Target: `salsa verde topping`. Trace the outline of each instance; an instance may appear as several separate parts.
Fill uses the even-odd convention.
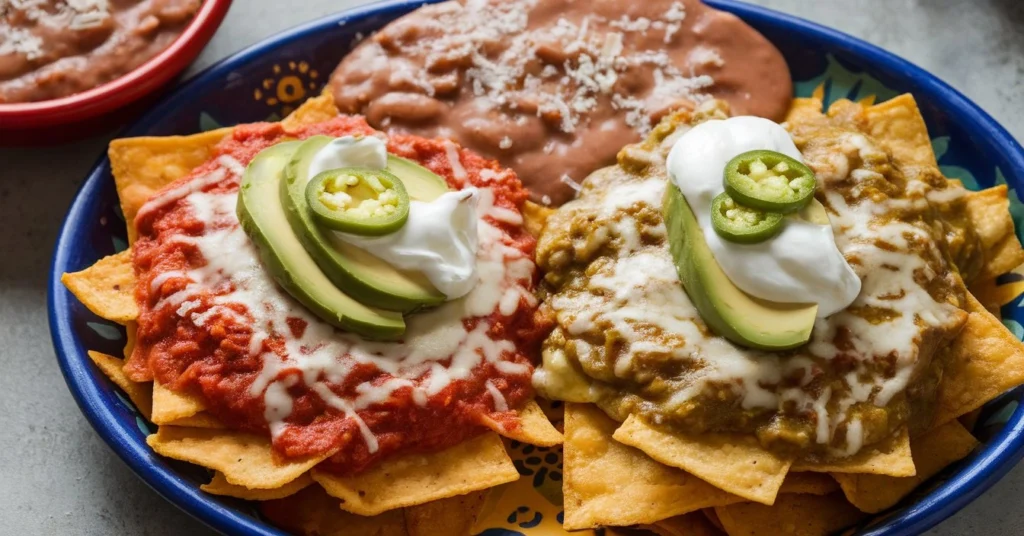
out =
[[[951,256],[944,237],[965,234],[936,231],[935,214],[963,214],[963,190],[916,168],[900,168],[878,144],[840,114],[820,120],[790,123],[792,138],[783,130],[772,149],[803,160],[819,179],[815,205],[827,210],[838,251],[853,270],[861,289],[850,305],[828,316],[809,314],[813,326],[808,343],[788,351],[765,351],[741,346],[713,333],[684,288],[675,264],[680,254],[672,237],[682,226],[698,224],[676,191],[694,187],[698,159],[676,168],[682,140],[745,118],[726,119],[723,108],[713,102],[697,110],[691,127],[689,114],[677,114],[661,124],[647,142],[623,149],[618,166],[598,171],[584,182],[580,197],[554,213],[538,243],[537,263],[545,272],[546,302],[558,324],[543,346],[543,365],[534,373],[534,384],[543,395],[576,402],[594,402],[619,421],[636,414],[654,425],[688,433],[737,432],[754,434],[765,447],[784,453],[847,456],[884,439],[904,424],[919,431],[930,423],[932,394],[944,362],[944,348],[963,326],[965,289],[953,260],[968,266],[974,261]],[[716,265],[698,261],[687,268],[696,277],[717,283],[706,287],[707,299],[734,307],[722,315],[725,322],[752,317],[771,320],[774,313],[757,308],[762,301],[738,302],[727,277],[712,273]],[[724,164],[735,155],[758,147],[745,146],[721,157],[713,167],[719,189]],[[664,217],[663,207],[671,201],[676,207],[667,214],[688,214],[689,223]],[[694,202],[698,195],[685,195],[694,213],[706,205]],[[749,272],[761,271],[763,264],[751,263]],[[712,248],[692,258],[709,259]],[[782,235],[766,243],[779,243]]]

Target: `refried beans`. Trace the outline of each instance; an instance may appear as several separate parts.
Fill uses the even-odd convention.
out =
[[[596,169],[613,163],[620,147],[640,140],[666,112],[715,97],[727,101],[736,115],[750,114],[781,120],[789,107],[792,89],[788,68],[780,53],[764,37],[733,15],[709,8],[696,0],[471,0],[426,6],[390,24],[348,54],[334,72],[329,86],[342,113],[363,113],[374,127],[390,132],[449,138],[478,153],[514,169],[537,202],[557,206],[573,198],[579,181]]]
[[[88,90],[126,74],[162,51],[181,34],[200,7],[200,0],[2,0],[0,4],[0,103],[29,102],[55,99]]]

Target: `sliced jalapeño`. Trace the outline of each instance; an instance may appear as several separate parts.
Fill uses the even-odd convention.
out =
[[[716,232],[723,238],[732,242],[747,244],[762,242],[776,235],[783,227],[783,214],[776,212],[770,212],[738,204],[728,193],[723,192],[714,198],[712,202],[711,223]]]
[[[813,171],[802,163],[784,154],[768,150],[755,150],[738,155],[727,163],[724,173],[724,182],[725,190],[737,203],[766,211],[788,213],[800,210],[813,198],[816,182]]]
[[[408,219],[410,200],[404,185],[399,178],[385,170],[362,168],[340,168],[323,172],[310,179],[305,191],[306,198],[316,222],[323,227],[342,232],[366,236],[379,236],[392,233],[400,229]]]

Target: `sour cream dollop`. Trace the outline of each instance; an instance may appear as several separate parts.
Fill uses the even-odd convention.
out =
[[[792,216],[787,217],[782,232],[774,238],[755,244],[739,244],[724,240],[714,230],[711,223],[711,205],[713,198],[724,191],[723,176],[725,166],[735,156],[751,150],[772,150],[802,161],[802,157],[787,131],[777,123],[760,117],[742,116],[704,122],[685,133],[674,143],[667,160],[667,168],[672,181],[680,188],[696,218],[711,251],[725,273],[736,286],[752,296],[779,303],[818,304],[818,317],[826,317],[848,307],[860,292],[861,281],[836,246],[832,226]]]
[[[478,281],[476,262],[478,243],[477,221],[478,189],[468,188],[458,191],[448,192],[429,202],[411,200],[408,221],[401,229],[388,235],[373,238],[332,231],[333,236],[368,252],[401,270],[422,272],[434,286],[451,301],[469,293]],[[359,137],[348,136],[334,139],[318,151],[310,163],[309,178],[328,170],[349,167],[384,169],[387,165],[387,146],[381,139],[371,136]]]

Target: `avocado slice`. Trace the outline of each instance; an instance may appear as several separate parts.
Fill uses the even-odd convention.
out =
[[[399,270],[363,249],[346,242],[317,225],[305,196],[305,188],[310,178],[308,170],[317,152],[334,138],[326,136],[315,136],[305,140],[296,151],[287,167],[280,195],[290,224],[302,244],[323,272],[336,286],[363,303],[384,309],[406,313],[443,303],[447,297],[435,288],[422,273]],[[449,190],[442,178],[413,162],[389,154],[388,170],[401,179],[411,200],[432,201]]]
[[[285,167],[301,142],[286,142],[271,147],[258,154],[245,171],[238,198],[237,215],[243,229],[258,248],[262,261],[275,280],[292,296],[322,319],[335,326],[369,338],[385,340],[397,339],[405,333],[405,323],[400,313],[367,307],[340,290],[327,278],[304,248],[288,223],[279,195]]]
[[[700,315],[711,330],[737,344],[763,350],[778,351],[799,347],[808,341],[816,319],[817,305],[775,303],[751,296],[735,286],[718,264],[706,242],[702,231],[684,196],[676,186],[669,184],[664,199],[664,212],[671,254],[681,282]]]

